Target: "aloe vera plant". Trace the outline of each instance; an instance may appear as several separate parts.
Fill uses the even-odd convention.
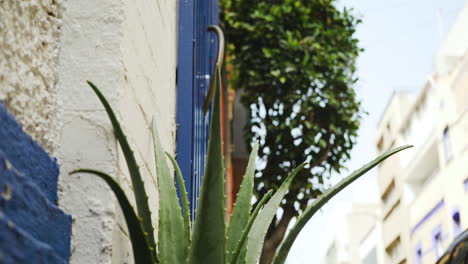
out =
[[[112,108],[96,86],[90,82],[88,83],[101,101],[110,119],[118,141],[124,153],[132,182],[136,205],[136,212],[121,187],[111,176],[103,172],[89,169],[81,169],[71,172],[93,174],[103,179],[110,187],[116,196],[124,214],[134,255],[134,261],[138,264],[154,263],[169,264],[222,264],[255,264],[259,261],[264,240],[268,227],[296,174],[308,164],[304,163],[300,165],[286,178],[276,192],[269,191],[252,211],[251,205],[253,184],[258,146],[257,143],[251,152],[246,172],[239,190],[230,223],[226,223],[224,168],[223,163],[221,128],[220,70],[217,64],[213,83],[215,88],[207,157],[195,221],[191,224],[187,195],[179,166],[173,157],[163,151],[157,129],[156,119],[152,123],[152,129],[159,198],[159,224],[157,240],[155,238],[147,196],[135,157]],[[274,259],[275,264],[284,263],[291,247],[298,234],[312,216],[331,198],[366,172],[390,156],[412,146],[404,146],[386,152],[350,175],[322,195],[304,211],[283,241]],[[182,208],[180,207],[173,176],[166,161],[171,161],[181,190]]]

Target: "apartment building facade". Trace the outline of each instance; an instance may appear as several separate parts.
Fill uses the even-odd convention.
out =
[[[332,232],[327,231],[327,236],[332,239],[323,242],[326,244],[321,263],[326,264],[369,264],[382,263],[383,256],[383,252],[381,244],[381,212],[379,204],[365,203],[354,203],[346,214],[335,223],[329,225],[334,227]]]
[[[412,144],[414,148],[383,162],[378,169],[383,214],[382,221],[383,243],[385,251],[384,263],[394,264],[399,263],[435,263],[455,237],[468,227],[468,52],[468,39],[463,32],[463,26],[468,25],[468,8],[465,7],[437,56],[434,70],[419,93],[398,92],[392,97],[379,123],[377,135],[377,148],[380,153],[399,145]]]

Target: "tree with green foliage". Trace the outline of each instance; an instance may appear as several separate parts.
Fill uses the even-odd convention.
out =
[[[305,160],[311,164],[308,170],[302,170],[282,203],[282,214],[277,214],[268,231],[263,250],[261,263],[270,263],[287,230],[289,223],[305,209],[308,203],[322,193],[326,187],[324,181],[332,174],[344,170],[343,164],[350,158],[350,153],[356,141],[356,135],[363,112],[353,89],[357,79],[355,72],[356,59],[360,51],[355,33],[356,27],[361,21],[353,15],[350,9],[339,9],[335,0],[271,0],[267,1],[255,0],[221,0],[221,15],[228,45],[228,56],[233,69],[232,76],[232,86],[241,90],[242,96],[241,101],[249,112],[248,123],[246,127],[246,138],[248,146],[257,139],[260,143],[259,157],[267,162],[264,171],[258,173],[255,183],[256,197],[258,201],[271,189],[277,189],[291,171]]]

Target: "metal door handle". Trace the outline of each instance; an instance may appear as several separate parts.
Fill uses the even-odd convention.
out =
[[[203,114],[205,115],[209,108],[214,95],[214,77],[216,73],[216,68],[221,68],[223,64],[224,56],[224,47],[225,43],[224,34],[221,28],[217,25],[211,25],[208,27],[208,31],[213,31],[217,34],[218,40],[218,46],[216,63],[216,67],[215,67],[212,75],[211,76],[209,88],[203,104]]]

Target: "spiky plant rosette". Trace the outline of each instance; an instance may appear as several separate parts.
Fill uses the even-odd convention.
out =
[[[152,263],[171,264],[255,264],[259,262],[266,233],[269,226],[295,177],[307,164],[303,163],[292,172],[275,192],[270,190],[255,207],[251,208],[252,195],[258,146],[255,144],[249,158],[248,165],[239,190],[229,224],[226,223],[225,195],[224,196],[225,180],[221,128],[220,70],[217,64],[214,79],[214,93],[207,156],[195,220],[191,222],[189,212],[189,204],[181,171],[173,156],[163,151],[157,129],[157,121],[153,119],[152,126],[159,206],[157,240],[154,235],[148,198],[135,156],[117,119],[110,105],[94,83],[88,82],[103,105],[110,119],[117,139],[122,149],[127,163],[135,199],[136,211],[117,181],[106,173],[89,169],[80,169],[71,173],[90,173],[102,178],[113,191],[122,210],[127,224],[135,263],[140,264]],[[304,226],[319,209],[335,195],[362,175],[390,156],[412,146],[403,146],[386,152],[350,175],[319,197],[304,210],[286,236],[276,254],[273,263],[278,264],[284,263],[294,241]],[[175,185],[174,176],[169,168],[168,159],[175,170],[176,178],[181,189],[181,209]]]

